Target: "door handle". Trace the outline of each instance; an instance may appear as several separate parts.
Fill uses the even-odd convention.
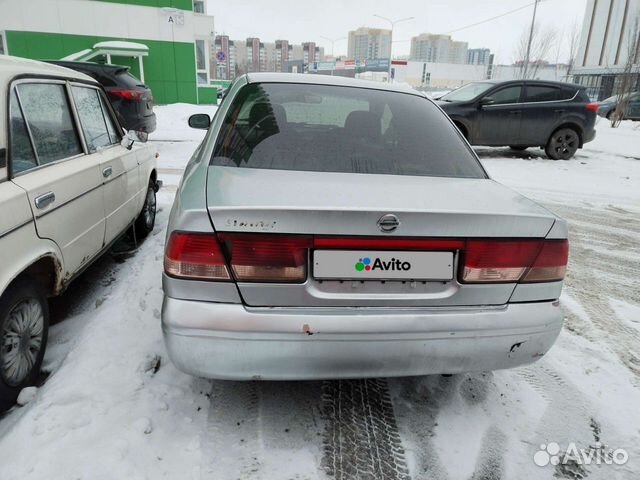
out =
[[[37,197],[36,197],[34,201],[35,205],[38,209],[43,209],[47,207],[47,206],[55,201],[55,194],[52,192],[48,192]]]
[[[103,177],[107,178],[112,175],[112,171],[113,171],[111,166],[106,166],[102,171]]]

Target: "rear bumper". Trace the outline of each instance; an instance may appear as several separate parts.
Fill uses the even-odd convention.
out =
[[[593,128],[584,132],[583,144],[586,143],[590,142],[594,140],[596,136],[596,130],[597,129]]]
[[[543,356],[553,345],[562,327],[563,315],[557,302],[510,304],[500,307],[410,309],[382,308],[247,308],[242,305],[181,300],[165,297],[162,312],[162,322],[165,341],[170,357],[179,370],[201,377],[240,380],[262,379],[271,380],[353,378],[388,376],[404,376],[503,369],[531,363]]]

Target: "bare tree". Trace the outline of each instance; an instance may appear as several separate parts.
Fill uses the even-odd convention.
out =
[[[558,32],[554,27],[550,26],[542,28],[536,23],[533,27],[533,31],[531,35],[531,46],[529,58],[529,65],[527,69],[527,78],[535,78],[539,67],[544,64],[546,58],[551,52],[558,39]],[[520,66],[519,78],[524,78],[527,47],[530,34],[530,28],[525,28],[522,33],[520,39],[516,45],[516,61]]]
[[[616,108],[610,118],[612,127],[617,128],[624,117],[630,98],[631,94],[640,82],[640,13],[636,18],[632,27],[629,33],[628,42],[628,48],[623,71],[617,78],[618,87],[617,91],[618,95],[618,100]]]
[[[581,26],[576,20],[570,29],[567,33],[568,39],[568,53],[567,66],[568,64],[567,77],[569,77],[572,73],[573,69],[576,63],[580,39],[581,31]]]

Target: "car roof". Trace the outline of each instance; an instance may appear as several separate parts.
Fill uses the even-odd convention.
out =
[[[79,80],[96,84],[98,83],[91,77],[80,72],[59,66],[43,62],[22,58],[10,56],[0,55],[0,87],[2,87],[16,77],[22,75],[43,76],[60,77],[72,80]]]
[[[129,71],[131,67],[123,65],[107,64],[103,64],[91,62],[70,61],[58,60],[44,60],[48,63],[69,68],[74,70],[76,69],[92,71],[110,71],[114,72],[123,71]]]
[[[496,85],[508,84],[515,83],[520,83],[525,82],[530,85],[552,85],[560,87],[584,88],[585,87],[574,83],[564,82],[552,80],[526,79],[528,80],[521,79],[503,80],[498,80],[492,79],[490,80],[482,80],[472,83],[490,83]]]
[[[396,92],[413,94],[425,98],[422,94],[407,85],[399,84],[392,84],[373,81],[345,77],[315,74],[284,73],[274,72],[254,72],[245,75],[248,83],[287,83],[336,86],[353,87]]]

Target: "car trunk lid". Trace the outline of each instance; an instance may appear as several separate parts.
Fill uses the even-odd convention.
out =
[[[465,285],[458,281],[457,275],[461,246],[457,241],[473,238],[544,238],[555,221],[554,215],[533,202],[492,180],[339,173],[304,172],[211,166],[208,173],[207,205],[214,228],[218,233],[273,234],[274,246],[283,238],[305,237],[342,239],[332,246],[326,241],[309,245],[307,276],[303,283],[237,282],[245,303],[254,306],[450,306],[506,303],[516,283]],[[377,258],[389,267],[396,259],[393,254],[414,251],[409,257],[426,262],[426,270],[409,278],[399,274],[377,275],[374,280],[363,279],[356,275],[324,273],[317,261],[340,262],[340,256],[326,250],[352,252],[357,263],[367,257],[373,262]],[[379,224],[384,215],[393,215],[400,223],[392,232],[384,232]],[[380,244],[376,239],[395,240],[409,239],[427,241],[424,245],[413,248],[401,243]],[[423,258],[411,257],[415,252],[441,253]],[[450,274],[434,273],[436,263],[446,272],[448,261]],[[443,247],[437,241],[454,242]],[[336,266],[332,272],[341,272]]]

